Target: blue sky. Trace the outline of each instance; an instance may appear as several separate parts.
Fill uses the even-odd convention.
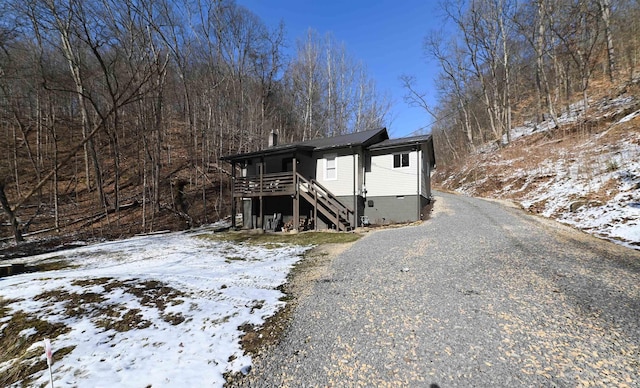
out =
[[[268,27],[275,27],[280,21],[284,21],[287,38],[287,42],[292,56],[295,51],[296,41],[305,37],[308,28],[313,28],[322,36],[331,31],[336,40],[344,43],[349,53],[354,59],[359,60],[366,66],[370,77],[375,80],[379,91],[387,93],[392,103],[391,117],[392,121],[388,127],[391,137],[398,137],[411,135],[421,128],[427,127],[433,120],[423,109],[408,106],[403,100],[405,93],[399,78],[403,73],[417,77],[419,88],[427,93],[430,103],[434,101],[436,96],[432,85],[438,71],[424,56],[422,45],[424,38],[430,30],[438,29],[442,22],[436,1],[422,0],[341,0],[326,0],[322,1],[302,0],[237,0],[238,4],[244,6],[259,16]]]

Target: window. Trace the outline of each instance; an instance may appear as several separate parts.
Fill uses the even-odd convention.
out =
[[[324,156],[325,162],[325,180],[336,180],[337,178],[337,155],[335,154],[329,154]]]
[[[394,162],[393,167],[395,168],[408,167],[409,165],[409,153],[403,153],[399,154],[394,154]]]

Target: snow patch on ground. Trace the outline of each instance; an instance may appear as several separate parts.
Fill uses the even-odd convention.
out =
[[[636,249],[640,249],[640,176],[640,135],[636,132],[616,144],[588,148],[590,152],[580,151],[575,158],[548,160],[541,168],[541,176],[547,176],[547,181],[528,192],[520,202],[525,209],[529,209],[537,204],[542,204],[542,215],[576,227],[596,235]],[[535,173],[530,178],[535,179]]]
[[[549,114],[546,114],[543,121],[538,123],[531,121],[527,121],[522,125],[511,129],[511,141],[537,133],[545,132],[555,128],[556,124],[559,126],[575,123],[581,118],[584,107],[583,102],[580,101],[572,104],[553,120]],[[599,101],[589,101],[590,109],[594,110],[598,113],[600,118],[609,118],[620,114],[630,107],[634,106],[639,101],[633,96],[621,96],[611,99],[606,99]],[[636,117],[640,116],[640,110],[627,115],[617,122],[621,123],[629,121]],[[507,139],[505,134],[502,139],[503,144],[507,144]]]
[[[69,327],[70,331],[52,340],[53,351],[75,345],[72,352],[61,359],[54,360],[53,370],[55,386],[128,387],[223,386],[225,372],[246,371],[251,364],[250,357],[244,354],[239,342],[242,334],[238,327],[245,324],[260,325],[285,304],[279,299],[284,295],[275,289],[286,281],[287,274],[308,247],[244,245],[202,238],[208,232],[200,231],[135,237],[130,239],[103,243],[19,260],[23,262],[67,259],[79,268],[19,275],[2,279],[1,298],[18,300],[8,306],[14,312],[23,311],[50,322],[59,322]],[[100,327],[100,316],[81,315],[68,316],[65,303],[41,297],[48,291],[75,293],[87,296],[94,292],[104,299],[98,306],[119,306],[139,314],[140,328],[126,331],[106,330]],[[160,307],[131,293],[131,287],[143,287],[146,282],[157,281],[182,293]],[[48,373],[41,372],[35,375],[34,386],[48,385]],[[19,334],[28,340],[33,331],[27,329]],[[183,322],[172,322],[167,317],[179,317]],[[8,366],[0,364],[0,373]],[[42,347],[38,341],[32,347]]]
[[[630,121],[635,118],[640,116],[640,110],[637,110],[619,120],[619,123],[624,123]]]
[[[512,128],[510,135],[512,141],[516,140],[522,137],[529,136],[536,133],[546,132],[556,127],[556,123],[559,126],[577,122],[584,108],[583,102],[581,101],[570,105],[567,110],[556,116],[555,120],[548,114],[544,116],[544,120],[538,123],[530,121],[525,122],[522,126]],[[507,144],[507,139],[505,134],[502,138],[503,144]]]
[[[640,110],[636,110],[638,105],[638,99],[632,96],[622,96],[615,98],[589,102],[589,113],[598,120],[606,119],[610,121],[609,129],[591,136],[584,133],[565,135],[584,137],[584,141],[572,142],[567,149],[562,140],[551,136],[547,144],[538,144],[531,149],[522,144],[520,157],[506,157],[496,143],[489,143],[477,149],[477,155],[465,167],[442,179],[442,186],[470,196],[482,195],[492,197],[513,199],[529,210],[584,230],[595,235],[635,249],[640,249],[640,131],[637,126]],[[512,141],[555,128],[555,122],[547,115],[546,120],[540,123],[528,122],[511,130]],[[555,119],[559,126],[577,122],[582,117],[583,105],[581,100],[573,104]],[[546,158],[535,165],[529,159],[529,152],[536,152],[536,147],[553,149]],[[610,137],[610,131],[618,130],[616,137]],[[519,165],[527,166],[522,168],[513,167]]]

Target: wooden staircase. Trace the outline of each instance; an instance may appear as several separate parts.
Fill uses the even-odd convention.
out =
[[[327,189],[314,179],[308,180],[298,173],[296,173],[296,186],[298,194],[313,206],[314,210],[314,224],[317,223],[318,213],[322,215],[340,231],[347,231],[354,228],[350,220],[355,219],[353,210],[346,206]]]

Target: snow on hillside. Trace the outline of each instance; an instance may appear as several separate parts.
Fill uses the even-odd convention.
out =
[[[14,300],[6,306],[11,310],[0,322],[0,331],[10,324],[11,316],[21,311],[53,324],[62,324],[69,330],[52,339],[53,350],[72,349],[69,353],[53,361],[54,386],[117,387],[212,387],[224,385],[224,372],[246,371],[251,363],[250,357],[244,354],[240,344],[242,333],[239,327],[246,324],[260,325],[285,304],[279,299],[284,295],[275,288],[285,282],[287,274],[307,248],[274,244],[267,246],[246,245],[200,238],[202,233],[184,232],[137,237],[120,241],[109,242],[31,258],[26,261],[67,260],[77,268],[12,276],[1,279],[0,300]],[[25,369],[31,363],[43,359],[42,341],[35,342],[34,328],[21,331],[19,341],[32,341],[31,348],[41,356],[23,361]],[[48,373],[41,371],[33,375],[32,386],[48,386]],[[0,363],[0,375],[6,372],[13,362]]]
[[[548,131],[554,128],[556,123],[559,126],[575,123],[579,120],[583,107],[583,101],[570,104],[569,108],[556,117],[555,123],[548,114],[545,120],[537,124],[530,121],[521,126],[512,128],[511,133],[511,140],[514,141],[524,136],[528,136],[537,133]],[[596,113],[600,118],[605,119],[619,115],[638,102],[633,96],[620,96],[616,98],[597,101],[590,100],[589,102],[591,109],[596,111]],[[626,122],[640,115],[640,109],[622,118],[619,122]],[[503,136],[503,144],[506,144],[506,136]]]
[[[461,168],[436,178],[442,187],[470,195],[512,199],[521,204],[523,208],[629,247],[640,250],[640,114],[638,98],[629,96],[621,96],[616,98],[590,102],[590,114],[606,124],[593,133],[576,129],[563,135],[545,133],[554,127],[551,119],[536,125],[528,123],[512,130],[512,145],[499,150],[495,143],[484,147]],[[570,110],[556,118],[560,128],[554,130],[559,133],[578,121],[583,104],[577,103],[572,105]]]
[[[587,173],[582,173],[579,165],[570,163],[566,159],[540,166],[541,171],[553,171],[556,175],[546,183],[529,192],[520,202],[525,209],[530,209],[538,203],[545,204],[541,214],[546,217],[552,217],[563,223],[571,225],[603,238],[610,239],[624,245],[640,249],[640,137],[635,136],[636,142],[622,141],[612,147],[596,148],[597,158],[586,156],[588,152],[578,152],[578,158],[584,157],[588,160],[595,160]],[[604,191],[603,196],[607,199],[591,198],[600,191]]]

